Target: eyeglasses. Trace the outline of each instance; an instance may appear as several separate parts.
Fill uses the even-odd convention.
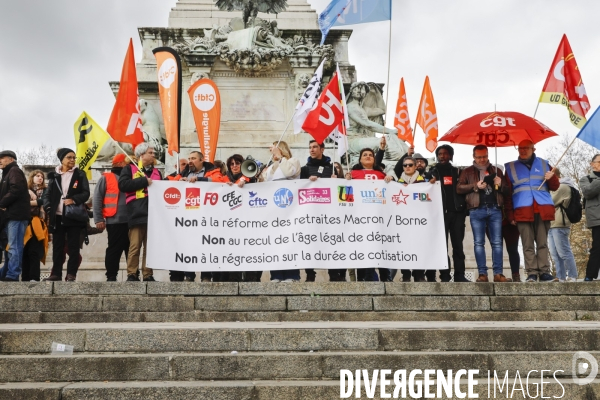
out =
[[[404,168],[409,167],[413,167],[416,165],[414,164],[403,164],[403,167],[406,167]]]
[[[238,161],[233,161],[230,163],[230,167],[232,165],[240,165],[242,164]]]
[[[77,158],[74,156],[67,156],[63,158],[70,160],[74,160]]]
[[[486,156],[476,156],[473,158],[478,159],[487,159],[488,157],[488,155],[484,155]]]
[[[519,147],[518,149],[519,151],[524,150],[534,149],[532,148],[534,147]]]

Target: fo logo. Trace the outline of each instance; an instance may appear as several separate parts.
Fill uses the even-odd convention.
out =
[[[163,196],[166,203],[173,205],[177,204],[180,201],[181,197],[181,192],[176,188],[173,187],[166,189]]]
[[[284,188],[280,188],[275,192],[274,197],[274,201],[275,205],[281,208],[285,208],[293,204],[293,194],[290,189]]]
[[[159,70],[158,77],[160,85],[167,89],[171,86],[175,79],[175,76],[177,72],[177,65],[174,59],[168,57],[162,64]]]
[[[186,209],[196,209],[200,208],[201,201],[200,194],[200,188],[186,188],[186,192],[185,205]]]
[[[193,99],[195,106],[201,111],[206,112],[212,110],[216,103],[216,93],[213,87],[209,84],[201,84],[196,88],[194,92]]]

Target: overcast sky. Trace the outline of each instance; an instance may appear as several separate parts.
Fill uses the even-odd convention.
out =
[[[510,110],[532,115],[562,35],[567,34],[581,72],[593,111],[598,105],[600,86],[600,30],[598,22],[600,0],[506,0],[492,1],[470,0],[393,0],[392,41],[389,113],[393,112],[397,98],[399,79],[404,76],[407,91],[410,117],[414,121],[425,75],[429,75],[436,103],[441,135],[458,122],[474,114],[496,110]],[[107,82],[119,79],[129,37],[133,38],[138,62],[142,51],[136,27],[166,27],[170,9],[176,4],[175,0],[21,0],[6,2],[0,14],[0,52],[2,56],[0,63],[0,148],[23,149],[45,143],[56,147],[73,145],[73,123],[84,109],[102,125],[106,125],[115,100]],[[356,66],[359,80],[387,82],[387,69],[389,21],[355,26],[350,43],[350,62]],[[567,110],[560,106],[541,103],[536,117],[560,134],[577,134],[577,129],[569,123]],[[456,145],[459,164],[471,163],[470,146]],[[508,161],[517,155],[514,149],[499,150],[499,161]],[[418,128],[416,142],[417,150],[425,154],[423,132]],[[544,148],[556,145],[557,139],[549,139],[538,146],[538,154],[544,154]],[[319,13],[330,0],[308,0]]]

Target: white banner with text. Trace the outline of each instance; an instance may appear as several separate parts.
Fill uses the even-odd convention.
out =
[[[393,182],[387,184],[380,180],[320,179],[314,183],[307,180],[283,181],[249,184],[242,188],[219,183],[162,181],[154,181],[149,190],[149,210],[147,266],[151,268],[184,271],[253,271],[314,268],[319,269],[351,268],[430,269],[448,269],[441,192],[439,184],[420,183],[406,186]]]

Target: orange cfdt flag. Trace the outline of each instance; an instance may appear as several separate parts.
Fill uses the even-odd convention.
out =
[[[115,141],[129,143],[135,146],[144,141],[142,129],[141,115],[139,101],[138,85],[136,73],[134,51],[131,38],[123,65],[120,81],[119,90],[116,97],[116,101],[109,120],[107,128],[107,132]]]
[[[539,102],[544,103],[559,104],[568,108],[571,123],[581,129],[586,121],[585,116],[590,108],[589,102],[578,66],[566,35],[563,35],[542,91]]]
[[[428,76],[426,76],[417,116],[416,123],[421,127],[425,134],[425,141],[426,147],[429,152],[434,152],[437,146],[438,132],[438,125],[437,114],[433,95],[431,89]]]
[[[209,79],[200,79],[189,88],[188,93],[190,99],[200,147],[206,161],[213,163],[216,152],[219,134],[221,113],[221,106],[219,90],[214,82]]]
[[[179,154],[181,105],[181,61],[174,49],[167,47],[161,47],[153,50],[157,63],[159,94],[166,136],[168,144],[168,152],[172,157],[174,151]]]
[[[398,131],[398,138],[402,140],[407,141],[412,146],[414,146],[414,138],[409,116],[405,88],[403,78],[401,78],[399,93],[394,121],[394,125]]]

